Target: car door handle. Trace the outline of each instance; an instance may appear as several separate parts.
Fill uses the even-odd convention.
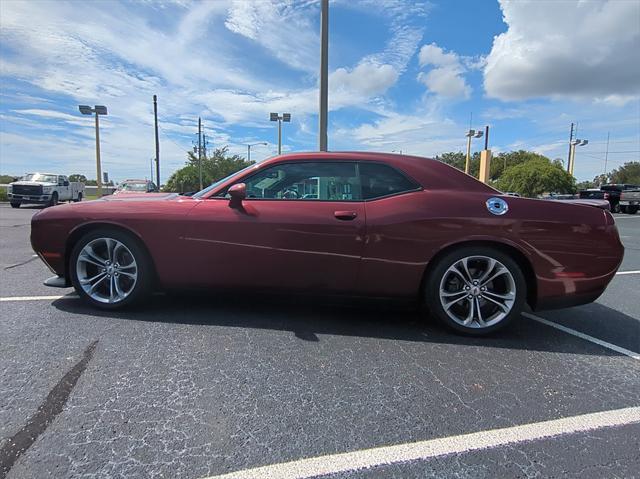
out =
[[[355,219],[357,216],[357,212],[353,211],[335,211],[334,214],[335,218],[346,221]]]

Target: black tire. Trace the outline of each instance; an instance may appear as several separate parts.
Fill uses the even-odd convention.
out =
[[[637,206],[628,206],[627,209],[627,213],[633,215],[637,213],[639,209],[639,207]]]
[[[58,203],[58,194],[57,192],[53,192],[52,196],[48,204],[48,206],[56,206]]]
[[[426,279],[424,294],[426,305],[431,314],[444,325],[457,332],[473,336],[480,336],[490,334],[506,327],[513,323],[521,314],[525,304],[527,287],[525,277],[518,263],[509,255],[494,248],[478,246],[468,246],[455,249],[438,260]],[[511,287],[515,289],[514,299],[509,312],[495,323],[482,327],[471,327],[458,323],[448,315],[440,299],[440,286],[445,277],[450,278],[452,274],[447,271],[463,258],[482,257],[495,260],[502,264],[509,272],[513,280]],[[497,307],[484,299],[483,306],[485,310]],[[471,294],[466,297],[463,291],[462,296],[458,305],[463,306],[460,302],[465,301]],[[487,294],[476,291],[476,294]],[[473,299],[469,300],[473,303]]]
[[[21,203],[19,202],[10,202],[11,207],[14,208],[19,208],[21,205]]]
[[[140,241],[131,234],[120,230],[109,228],[101,228],[85,234],[74,246],[70,256],[68,268],[71,282],[80,297],[92,306],[105,310],[116,310],[140,303],[146,299],[150,293],[154,275],[152,262],[148,253]],[[103,238],[115,239],[124,245],[130,252],[137,265],[137,278],[133,288],[123,300],[111,303],[102,302],[91,297],[82,287],[78,278],[77,261],[81,252],[86,245],[93,241]]]
[[[621,212],[626,214],[627,212],[627,206],[620,206],[620,210]]]
[[[619,203],[615,203],[612,207],[611,209],[612,213],[620,213],[621,209],[620,205]]]
[[[82,193],[80,193],[82,192],[78,193],[77,199],[73,201],[76,202],[81,202],[83,197]]]

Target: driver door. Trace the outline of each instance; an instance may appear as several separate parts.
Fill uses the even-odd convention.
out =
[[[223,192],[220,197],[205,200],[192,210],[188,224],[189,231],[185,238],[189,243],[187,249],[203,271],[208,273],[198,279],[213,286],[246,286],[318,292],[354,292],[363,249],[366,220],[355,162],[300,161],[280,163],[263,169],[241,180],[246,184],[247,196],[240,208],[231,208]]]

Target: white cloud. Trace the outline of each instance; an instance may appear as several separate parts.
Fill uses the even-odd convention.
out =
[[[361,98],[367,98],[384,93],[386,90],[396,82],[399,76],[398,72],[390,65],[386,64],[379,65],[367,62],[361,62],[353,69],[339,68],[330,75],[329,81],[331,89],[331,93],[335,95],[344,94]]]
[[[319,54],[319,22],[312,23],[308,10],[317,11],[316,5],[309,2],[295,2],[291,0],[263,0],[259,1],[233,0],[224,25],[230,30],[259,44],[271,54],[290,67],[315,74],[317,67],[316,59]]]
[[[468,98],[471,92],[471,88],[466,82],[463,76],[465,69],[459,56],[453,52],[446,52],[434,43],[421,47],[419,55],[419,62],[422,67],[434,67],[427,72],[421,72],[418,76],[418,80],[424,84],[430,92],[443,97],[452,98]]]
[[[492,49],[486,60],[484,71],[484,85],[488,96],[505,100],[518,100],[537,97],[595,99],[619,105],[638,97],[640,87],[640,2],[632,0],[598,0],[590,1],[568,0],[543,6],[538,2],[500,0],[503,16],[508,28],[506,32],[495,37]]]

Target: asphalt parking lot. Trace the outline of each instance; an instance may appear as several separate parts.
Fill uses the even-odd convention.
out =
[[[626,253],[620,272],[597,303],[565,310],[526,314],[512,329],[481,340],[453,335],[411,309],[393,304],[336,302],[319,299],[276,297],[156,296],[146,307],[119,313],[98,312],[84,305],[68,290],[47,289],[41,282],[52,274],[32,253],[28,239],[32,208],[12,209],[0,204],[0,372],[0,478],[87,477],[182,477],[195,479],[236,472],[238,477],[310,477],[324,471],[327,477],[469,477],[640,477],[640,215],[615,215]],[[24,451],[16,454],[16,442]]]

